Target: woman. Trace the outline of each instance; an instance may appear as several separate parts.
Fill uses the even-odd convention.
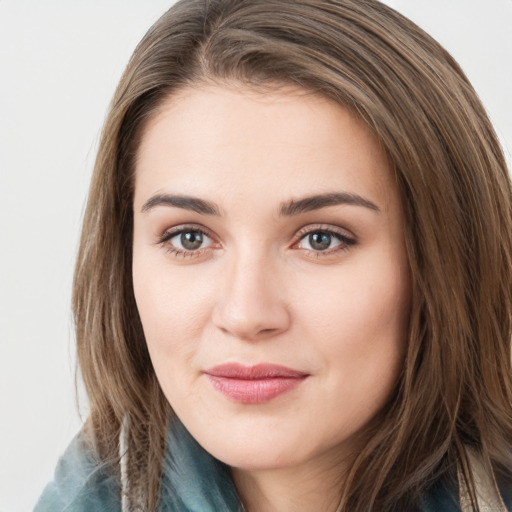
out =
[[[54,478],[35,510],[417,511],[511,510],[512,430],[510,381],[512,217],[510,180],[496,136],[475,93],[453,58],[414,24],[375,0],[253,0],[185,0],[177,3],[151,28],[137,48],[118,87],[104,130],[90,191],[75,275],[74,304],[79,359],[92,410],[87,424],[61,460]]]

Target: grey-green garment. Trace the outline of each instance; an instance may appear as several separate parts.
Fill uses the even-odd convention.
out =
[[[226,466],[206,452],[191,436],[179,421],[175,421],[169,435],[164,476],[161,487],[159,512],[240,512],[242,507]],[[98,463],[83,439],[83,434],[79,433],[72,442],[58,463],[53,481],[46,487],[33,512],[121,512],[120,483],[118,479],[110,474],[107,467]]]
[[[243,508],[238,497],[227,467],[207,453],[190,435],[180,422],[176,420],[169,434],[167,455],[161,489],[159,512],[241,512]],[[83,434],[79,433],[58,463],[54,479],[45,489],[33,512],[121,512],[120,485],[118,479],[112,476],[104,465],[99,464],[84,441]],[[425,496],[420,510],[402,512],[460,512],[456,478],[439,481]],[[508,510],[512,510],[512,485],[500,485],[502,496]]]

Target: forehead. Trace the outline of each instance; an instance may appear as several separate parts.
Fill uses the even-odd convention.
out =
[[[137,156],[135,198],[136,203],[160,191],[174,191],[207,196],[216,201],[243,196],[249,198],[259,194],[266,203],[308,193],[324,193],[336,189],[370,196],[384,205],[393,199],[393,188],[385,154],[378,142],[364,123],[338,104],[324,97],[291,87],[263,93],[245,87],[205,86],[185,89],[167,99],[145,128]]]

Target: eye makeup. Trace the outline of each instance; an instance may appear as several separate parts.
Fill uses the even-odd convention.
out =
[[[204,254],[205,251],[212,250],[214,245],[221,246],[214,241],[213,234],[203,226],[195,224],[190,224],[186,225],[180,225],[165,231],[158,237],[156,243],[165,248],[168,253],[176,257],[186,258],[189,257],[196,257]],[[202,245],[206,243],[206,247]]]
[[[324,224],[320,225],[310,225],[299,230],[289,248],[303,251],[318,258],[331,256],[342,251],[347,251],[358,243],[355,236],[340,228]],[[184,258],[190,258],[202,256],[207,252],[220,248],[221,244],[217,242],[215,236],[206,227],[196,224],[185,224],[168,229],[158,236],[156,243],[165,248],[168,253],[175,257]]]
[[[347,231],[330,225],[318,225],[314,226],[310,225],[301,229],[297,234],[298,241],[294,243],[293,248],[302,249],[314,254],[317,257],[329,256],[342,251],[346,251],[357,244],[357,240],[355,236],[351,234],[349,235]]]

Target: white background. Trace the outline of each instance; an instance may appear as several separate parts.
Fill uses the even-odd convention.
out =
[[[50,479],[57,459],[81,424],[74,393],[74,343],[70,310],[71,279],[82,213],[101,126],[116,84],[133,49],[146,30],[171,4],[173,0],[0,0],[0,512],[23,512],[31,510],[45,483]],[[445,45],[461,64],[479,93],[493,120],[510,162],[512,143],[512,0],[387,0],[389,4],[410,17]],[[82,397],[82,416],[88,413]]]

